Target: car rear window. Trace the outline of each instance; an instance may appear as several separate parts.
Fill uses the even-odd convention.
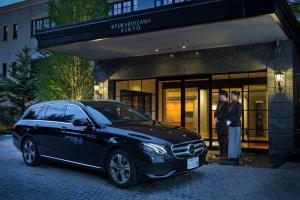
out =
[[[49,105],[45,114],[44,119],[44,120],[55,121],[61,121],[65,111],[66,106],[64,105]]]
[[[38,106],[34,107],[27,112],[25,116],[24,115],[23,119],[30,120],[36,120],[43,119],[46,111],[47,107],[46,105],[42,106]]]
[[[41,110],[41,108],[39,105],[38,107],[34,107],[28,111],[24,117],[23,118],[23,119],[30,120],[34,120],[38,118],[38,115]]]

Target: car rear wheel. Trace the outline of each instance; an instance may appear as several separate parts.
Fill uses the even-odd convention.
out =
[[[120,149],[113,151],[110,155],[107,164],[107,171],[110,178],[114,184],[118,187],[123,188],[127,188],[135,184],[136,182],[136,175],[137,175],[135,163],[132,157],[127,151]]]
[[[38,150],[35,143],[34,142],[31,138],[27,138],[23,143],[22,148],[22,153],[24,161],[28,166],[35,166],[39,164],[40,164],[40,157],[38,151]]]

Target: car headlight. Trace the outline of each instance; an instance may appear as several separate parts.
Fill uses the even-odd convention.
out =
[[[143,143],[143,147],[146,152],[155,153],[159,155],[167,155],[167,151],[164,146],[156,144],[150,143]]]

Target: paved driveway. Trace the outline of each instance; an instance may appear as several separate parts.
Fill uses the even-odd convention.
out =
[[[0,136],[0,199],[7,200],[14,199],[39,200],[86,199],[110,200],[137,199],[166,200],[170,199],[175,200],[199,199],[208,200],[245,200],[250,199],[294,200],[300,200],[300,171],[299,164],[292,164],[293,167],[285,167],[281,169],[272,169],[248,167],[222,166],[212,164],[182,175],[163,180],[152,182],[144,182],[135,187],[128,190],[119,189],[111,185],[106,175],[97,172],[76,167],[67,166],[61,164],[45,163],[37,167],[28,167],[24,164],[20,153],[16,151],[11,142],[11,137],[5,136]]]

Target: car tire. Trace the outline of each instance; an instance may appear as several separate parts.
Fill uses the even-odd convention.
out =
[[[107,161],[107,171],[110,179],[117,187],[122,188],[128,188],[132,186],[136,183],[137,179],[137,172],[135,163],[133,157],[126,151],[122,149],[117,149],[110,154]]]
[[[31,166],[36,166],[40,164],[41,159],[39,154],[38,149],[35,143],[32,138],[27,138],[22,144],[22,153],[23,159],[26,164],[26,165]]]

